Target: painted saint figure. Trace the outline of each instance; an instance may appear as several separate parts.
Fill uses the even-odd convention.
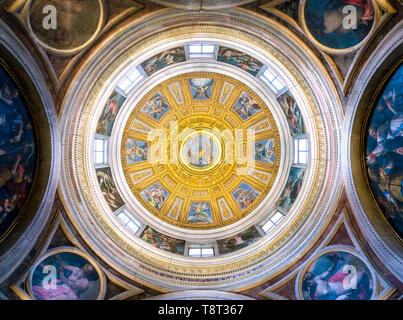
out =
[[[103,195],[106,201],[113,211],[114,211],[123,206],[123,202],[121,198],[118,193],[117,189],[115,185],[109,168],[103,168],[101,169],[97,169],[96,174],[97,172],[97,177],[100,188]]]
[[[283,109],[290,127],[293,136],[299,135],[304,133],[303,122],[302,116],[299,108],[296,103],[295,99],[293,97],[289,91],[280,96],[278,100]]]
[[[290,175],[285,188],[280,196],[279,200],[277,201],[277,205],[281,207],[287,211],[295,201],[300,193],[304,179],[305,174],[305,170],[300,168],[296,168],[292,167],[291,170]]]
[[[39,300],[73,300],[96,299],[99,293],[99,276],[94,266],[85,259],[77,254],[70,252],[57,253],[47,258],[43,261],[35,268],[32,279],[32,292],[35,298]]]
[[[310,267],[308,272],[304,275],[302,288],[305,299],[310,300],[369,300],[372,294],[372,289],[370,273],[364,263],[356,257],[350,254],[343,252],[332,252],[322,256]]]
[[[103,135],[110,136],[112,131],[113,126],[119,110],[125,100],[124,96],[117,92],[114,92],[109,99],[98,122],[97,127],[97,133]]]
[[[375,11],[371,0],[307,0],[305,4],[305,20],[308,28],[314,38],[324,46],[334,49],[346,49],[359,44],[370,32],[375,19]]]
[[[275,157],[274,147],[274,143],[273,139],[269,139],[271,140],[260,141],[255,143],[255,160],[260,161],[266,162],[271,164],[274,163]]]

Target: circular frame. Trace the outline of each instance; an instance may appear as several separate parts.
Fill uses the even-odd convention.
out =
[[[317,40],[312,34],[309,29],[305,20],[305,12],[306,0],[302,0],[299,7],[299,19],[300,23],[305,33],[311,42],[315,44],[318,48],[326,52],[333,54],[343,54],[355,51],[364,45],[370,38],[374,32],[376,27],[379,22],[381,16],[381,12],[377,4],[374,0],[371,0],[374,8],[375,14],[373,24],[368,34],[364,39],[354,46],[342,49],[338,49],[329,47],[324,45]]]
[[[85,42],[81,45],[77,47],[69,49],[58,49],[51,46],[45,43],[38,38],[32,28],[30,21],[30,12],[31,6],[34,0],[30,0],[32,1],[27,2],[25,6],[22,11],[22,15],[24,18],[28,27],[28,30],[33,40],[46,50],[52,53],[63,56],[75,55],[89,46],[90,46],[100,33],[103,27],[105,20],[105,8],[103,0],[97,0],[100,8],[100,12],[99,21],[96,29],[92,36]]]
[[[372,285],[373,285],[371,297],[369,300],[371,300],[375,297],[378,290],[378,283],[376,279],[375,271],[374,271],[366,257],[363,256],[360,252],[355,249],[351,247],[346,246],[334,245],[335,246],[330,246],[323,249],[318,252],[311,257],[304,263],[304,267],[299,271],[296,281],[296,287],[295,285],[296,295],[297,299],[301,300],[305,300],[303,294],[302,288],[304,277],[307,271],[313,263],[317,261],[319,258],[328,253],[335,252],[344,252],[352,255],[360,259],[371,273]]]
[[[36,300],[32,290],[32,281],[33,275],[38,265],[43,261],[53,255],[60,253],[72,253],[78,255],[83,258],[93,266],[97,273],[99,278],[100,284],[100,288],[98,296],[96,300],[103,300],[106,292],[106,280],[105,276],[103,272],[95,260],[91,257],[85,253],[78,249],[73,247],[59,247],[50,250],[40,257],[36,262],[31,268],[31,270],[27,279],[27,284],[28,292],[33,299]]]
[[[196,132],[190,133],[185,136],[178,150],[180,162],[189,170],[197,174],[201,174],[211,170],[219,163],[222,158],[223,152],[223,148],[225,148],[221,142],[220,137],[212,130],[208,130],[204,128],[195,129]],[[185,147],[191,138],[192,139],[195,135],[199,136],[206,136],[210,138],[214,143],[216,150],[217,148],[217,153],[214,158],[213,161],[205,166],[199,167],[194,164],[189,162],[185,155]]]

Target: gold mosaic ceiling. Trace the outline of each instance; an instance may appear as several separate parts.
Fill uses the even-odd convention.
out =
[[[121,150],[122,165],[127,183],[137,200],[149,211],[162,220],[178,227],[192,229],[214,229],[231,224],[243,218],[261,203],[270,190],[277,176],[281,149],[278,129],[271,113],[268,108],[254,92],[244,84],[230,77],[215,73],[197,72],[177,76],[158,85],[148,92],[134,108],[125,126]]]

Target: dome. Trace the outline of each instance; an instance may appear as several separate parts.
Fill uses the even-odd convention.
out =
[[[319,227],[338,195],[329,192],[321,196],[325,189],[336,187],[339,171],[337,156],[338,135],[330,128],[338,121],[335,102],[321,75],[313,73],[303,79],[299,70],[306,69],[303,49],[289,47],[278,31],[267,25],[275,40],[262,44],[263,39],[240,28],[234,33],[212,25],[204,25],[202,37],[191,33],[193,18],[200,19],[198,12],[187,15],[188,25],[174,24],[183,13],[164,13],[145,23],[150,27],[160,19],[173,22],[176,30],[161,30],[156,38],[147,39],[146,51],[134,41],[136,29],[126,28],[124,42],[111,43],[108,49],[115,58],[89,67],[97,76],[94,82],[87,76],[86,84],[71,96],[63,113],[64,132],[77,132],[76,138],[66,134],[64,163],[76,172],[61,179],[66,203],[80,202],[84,205],[70,211],[71,218],[80,226],[94,250],[101,250],[109,262],[128,273],[160,286],[162,278],[148,268],[132,270],[129,266],[140,262],[181,278],[174,287],[179,288],[186,283],[197,288],[207,285],[196,275],[211,276],[217,280],[209,281],[210,288],[218,288],[214,283],[220,279],[228,279],[228,286],[243,286],[250,282],[246,269],[260,277],[259,265],[274,262],[273,269],[285,261],[277,256],[292,254],[291,247],[302,243],[310,229]],[[238,19],[248,19],[241,12],[237,12]],[[128,41],[123,54],[118,48]],[[84,150],[85,158],[79,155],[78,150]],[[322,90],[313,91],[313,86],[320,86]],[[246,275],[233,278],[233,273]],[[220,19],[228,19],[222,11]],[[197,255],[206,257],[201,263]],[[278,50],[282,45],[287,54]]]
[[[84,300],[224,300],[266,299],[273,300],[376,300],[401,298],[402,263],[401,214],[402,201],[401,138],[401,84],[402,21],[396,0],[304,0],[298,1],[216,0],[110,0],[0,0],[0,299],[48,300],[59,299]]]
[[[121,179],[117,178],[119,173],[112,168],[116,175],[116,186],[125,181],[135,199],[129,200],[135,212],[147,210],[160,220],[179,228],[191,229],[193,233],[197,230],[221,228],[243,219],[259,205],[266,208],[274,205],[273,192],[269,195],[277,176],[281,153],[280,134],[273,116],[269,109],[251,89],[241,82],[223,74],[207,72],[193,72],[175,76],[150,89],[137,103],[130,103],[131,97],[126,105],[131,110],[123,131],[113,132],[111,141],[121,141]],[[141,205],[143,209],[137,209],[136,205]],[[126,112],[122,106],[122,115]],[[122,137],[113,137],[114,133]]]

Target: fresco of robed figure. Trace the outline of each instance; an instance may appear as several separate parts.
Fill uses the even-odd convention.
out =
[[[301,190],[305,175],[305,169],[303,168],[291,167],[290,174],[287,183],[276,204],[281,207],[285,210],[288,211],[295,201],[299,194]]]
[[[184,253],[185,241],[183,240],[173,238],[163,234],[159,232],[148,226],[144,230],[141,236],[141,239],[150,244],[160,249],[168,251],[176,254],[183,255]]]
[[[161,53],[156,55],[142,63],[141,66],[148,76],[149,76],[162,69],[166,67],[186,60],[186,56],[185,52],[184,47],[178,47],[176,48],[168,49]]]
[[[226,47],[220,46],[218,54],[218,61],[227,63],[233,65],[242,69],[248,72],[254,76],[258,74],[263,65],[260,61],[245,53]]]
[[[34,269],[31,282],[32,293],[35,299],[40,300],[96,300],[100,292],[100,278],[94,266],[83,257],[73,252],[60,252],[49,256],[45,259]]]
[[[126,98],[119,93],[115,91],[111,95],[106,104],[98,122],[96,133],[103,135],[110,136],[112,131],[113,126],[118,113],[122,105]]]
[[[35,169],[36,157],[36,145],[31,118],[25,102],[19,90],[8,74],[0,67],[0,238],[7,233],[21,213],[24,206],[33,182]]]
[[[217,240],[217,244],[218,248],[220,254],[224,254],[233,252],[244,248],[253,243],[261,237],[260,233],[259,233],[255,227],[252,227],[232,237],[225,239]]]
[[[302,280],[302,289],[304,300],[369,300],[373,292],[373,283],[371,273],[363,261],[354,255],[347,252],[339,251],[327,253],[321,256],[309,267]]]
[[[102,193],[106,201],[110,207],[112,211],[114,211],[123,206],[124,203],[119,194],[113,180],[111,171],[109,167],[107,168],[100,168],[96,170],[97,179]]]
[[[375,14],[374,7],[371,0],[306,0],[305,7],[305,19],[307,27],[312,35],[318,42],[327,47],[334,49],[345,49],[356,46],[368,35],[374,22]],[[356,24],[352,24],[353,17],[356,21]]]
[[[393,75],[380,95],[371,119],[369,125],[366,154],[367,158],[367,169],[370,186],[377,202],[383,214],[392,227],[401,238],[403,238],[403,88],[402,84],[403,80],[403,66],[400,66],[398,70]]]
[[[304,125],[301,112],[294,98],[291,93],[287,91],[278,98],[278,102],[279,102],[286,116],[292,135],[295,136],[303,134],[305,132]]]

